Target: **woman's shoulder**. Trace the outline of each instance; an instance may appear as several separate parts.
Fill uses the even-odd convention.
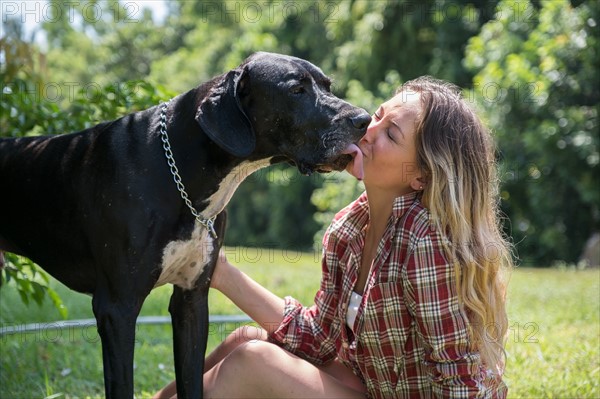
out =
[[[450,243],[446,236],[437,226],[430,211],[418,198],[410,207],[398,228],[399,234],[394,238],[405,246],[406,254],[403,264],[403,272],[405,280],[417,285],[428,284],[438,280],[440,275],[444,276],[449,275],[453,272],[453,264],[448,261],[446,249]]]
[[[427,242],[437,244],[445,241],[444,235],[442,233],[438,228],[430,211],[421,201],[419,197],[416,197],[412,203],[408,205],[406,210],[400,219],[400,225],[397,227],[410,235],[411,244],[416,245],[419,243]]]
[[[404,219],[404,223],[410,226],[413,231],[420,236],[423,236],[431,233],[432,221],[431,213],[427,207],[426,208],[419,198],[416,198],[406,213],[406,218]]]

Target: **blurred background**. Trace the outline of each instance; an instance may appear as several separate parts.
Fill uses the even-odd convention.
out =
[[[486,0],[369,1],[359,0],[319,1],[107,1],[65,1],[2,1],[0,136],[6,137],[72,132],[163,101],[239,64],[247,56],[257,50],[279,52],[308,59],[333,78],[335,94],[372,112],[404,81],[426,74],[451,81],[464,88],[465,96],[478,108],[497,139],[502,186],[501,193],[506,232],[516,245],[520,265],[544,267],[560,264],[599,265],[600,200],[598,111],[600,102],[598,25],[600,4],[597,0],[508,1]],[[321,232],[336,211],[356,197],[362,188],[344,173],[304,177],[288,166],[280,166],[259,171],[241,186],[231,203],[226,244],[302,250],[319,249]]]

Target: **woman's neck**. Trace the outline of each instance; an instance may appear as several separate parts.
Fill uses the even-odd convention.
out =
[[[367,190],[367,196],[369,204],[369,221],[367,226],[364,245],[362,255],[361,266],[354,289],[357,293],[362,294],[375,258],[379,244],[384,234],[389,219],[392,213],[394,200],[393,196],[382,194],[373,190]]]
[[[395,194],[373,190],[367,190],[367,195],[369,206],[369,219],[368,234],[372,239],[379,240],[383,234],[393,210],[393,204],[396,197]]]

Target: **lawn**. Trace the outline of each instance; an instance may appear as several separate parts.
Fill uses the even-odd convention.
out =
[[[600,270],[534,269],[522,268],[514,271],[510,282],[509,303],[510,328],[507,346],[508,358],[506,378],[510,398],[600,398]],[[82,398],[103,396],[102,360],[99,338],[94,326],[83,328],[69,328],[0,336],[0,398]],[[320,277],[319,256],[314,254],[267,249],[229,248],[229,259],[264,285],[280,295],[291,295],[310,305]],[[139,325],[137,331],[135,361],[135,386],[137,398],[145,398],[174,377],[171,344],[171,325]],[[26,323],[59,321],[60,316],[51,304],[25,306],[10,286],[0,288],[0,327],[13,326]],[[58,291],[69,310],[69,319],[93,318],[90,298],[70,291],[54,281],[52,286]],[[156,315],[166,316],[171,287],[166,286],[153,291],[142,309],[142,316]],[[211,292],[211,314],[240,314],[239,310],[218,292]],[[210,327],[209,348],[213,348],[236,324],[216,325]]]

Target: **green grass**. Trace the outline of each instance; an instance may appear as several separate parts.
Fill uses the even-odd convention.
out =
[[[508,360],[506,380],[509,385],[511,397],[534,398],[600,398],[600,270],[583,271],[548,269],[519,269],[513,273],[510,284],[508,305],[510,322],[509,339],[507,344]]]
[[[514,271],[510,284],[509,301],[510,331],[507,345],[508,359],[506,379],[510,398],[596,398],[600,396],[600,270],[526,269]],[[82,329],[49,330],[31,334],[19,333],[0,337],[0,398],[42,398],[53,395],[58,398],[103,397],[103,379],[100,341],[94,326]],[[292,295],[307,305],[311,303],[320,278],[319,255],[264,249],[227,249],[229,259],[258,281],[279,295]],[[174,377],[171,343],[171,329],[169,325],[144,325],[137,328],[135,362],[135,386],[136,398],[146,398]],[[24,306],[11,286],[0,288],[0,326],[57,321],[60,317],[49,301],[41,308],[36,305]],[[93,318],[90,298],[70,291],[54,281],[53,286],[60,294],[69,310],[69,319]],[[171,288],[166,286],[153,291],[143,307],[142,315],[166,315]],[[241,314],[239,310],[218,292],[210,292],[211,314]],[[211,325],[209,341],[209,350],[237,325]]]

